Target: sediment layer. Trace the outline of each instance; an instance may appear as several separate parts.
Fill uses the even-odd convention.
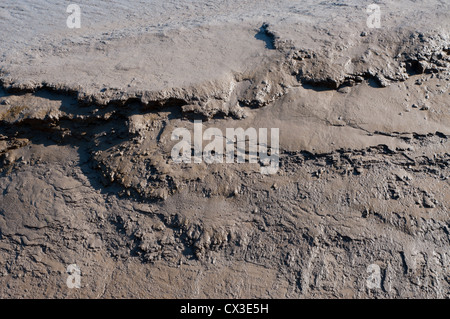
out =
[[[148,12],[136,13],[131,4],[123,10],[137,15],[131,23],[118,19],[117,27],[89,22],[97,7],[86,8],[86,29],[67,31],[46,24],[37,40],[10,41],[3,33],[4,46],[0,62],[0,283],[0,297],[239,297],[243,298],[354,297],[449,297],[450,289],[448,248],[450,244],[449,127],[450,43],[446,6],[438,1],[424,2],[421,10],[408,9],[406,1],[385,4],[384,27],[370,30],[365,25],[365,7],[356,0],[346,4],[305,2],[302,6],[281,1],[272,15],[259,15],[266,11],[242,0],[233,15],[216,15],[231,1],[211,5],[197,22],[194,10],[204,7],[200,0],[178,12],[177,4],[167,3],[178,15],[184,12],[190,17],[171,24],[147,26],[143,23]],[[280,128],[280,166],[277,174],[266,176],[260,174],[261,164],[175,164],[171,158],[172,133],[176,127],[192,130],[194,120],[201,119],[206,128]],[[82,289],[70,290],[65,286],[67,265],[77,263],[83,272]],[[379,289],[367,289],[367,266],[377,264],[382,271]],[[7,2],[0,14],[16,28],[25,28],[9,12],[15,12]],[[158,2],[154,10],[165,12]]]

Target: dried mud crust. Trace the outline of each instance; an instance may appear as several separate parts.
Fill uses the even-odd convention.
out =
[[[294,33],[285,36],[274,27],[265,23],[261,28],[269,39],[271,49],[258,56],[259,47],[254,48],[252,53],[257,55],[242,57],[251,67],[237,67],[243,71],[219,75],[194,81],[190,77],[185,86],[169,86],[163,89],[154,89],[151,84],[146,87],[142,82],[138,89],[132,85],[117,87],[98,87],[97,83],[90,86],[71,84],[67,79],[60,82],[53,82],[47,79],[56,75],[38,71],[35,77],[24,74],[29,80],[18,78],[23,72],[7,66],[0,69],[0,82],[4,88],[10,91],[31,92],[43,89],[75,95],[80,104],[104,106],[111,104],[123,105],[135,100],[149,107],[153,107],[167,104],[176,104],[186,112],[193,112],[209,118],[216,116],[232,116],[240,119],[245,115],[241,107],[264,107],[286,93],[289,88],[301,85],[309,85],[316,90],[341,89],[367,81],[375,87],[384,87],[399,81],[404,81],[414,74],[433,74],[444,80],[448,77],[450,59],[449,34],[445,31],[433,31],[421,32],[398,28],[385,31],[375,31],[358,35],[353,32],[336,31],[340,36],[330,33],[330,41],[318,40],[318,46],[312,49],[302,45],[301,35]],[[237,33],[249,37],[252,30],[231,29]],[[198,32],[205,33],[213,33],[218,31],[207,29]],[[128,69],[126,69],[118,76],[128,76]],[[176,38],[181,34],[174,34]]]
[[[60,143],[77,143],[77,138],[89,145],[93,162],[101,172],[105,184],[119,183],[126,193],[150,199],[164,199],[198,179],[208,178],[210,174],[233,175],[234,170],[255,172],[260,165],[174,165],[170,157],[172,131],[177,127],[189,127],[194,119],[204,119],[205,127],[218,125],[224,127],[285,126],[292,134],[282,134],[281,148],[287,151],[304,150],[315,152],[330,152],[342,148],[358,148],[384,144],[392,148],[408,148],[407,139],[401,137],[413,134],[449,134],[448,96],[450,56],[444,36],[405,33],[389,38],[373,36],[371,40],[358,45],[368,47],[363,58],[351,61],[353,72],[347,74],[348,66],[335,65],[331,56],[299,50],[291,43],[272,33],[269,24],[262,27],[280,55],[247,73],[236,74],[225,90],[222,83],[210,83],[197,89],[155,93],[152,98],[150,93],[130,98],[126,92],[117,92],[119,97],[110,96],[111,90],[91,96],[46,86],[24,87],[3,81],[6,96],[0,98],[1,107],[0,118],[11,136],[19,135],[15,128],[23,126],[42,129]],[[226,183],[223,189],[215,191],[215,195],[228,196],[234,189]],[[392,88],[381,90],[387,83],[387,77],[392,84]],[[7,150],[12,141],[2,142]],[[165,96],[161,99],[152,100],[158,96]],[[215,91],[212,95],[206,90]]]
[[[382,146],[359,150],[343,150],[321,155],[304,152],[283,154],[280,174],[269,178],[237,171],[234,189],[229,196],[215,195],[214,184],[206,180],[193,182],[187,189],[169,197],[163,202],[153,202],[116,195],[122,190],[113,186],[105,187],[98,181],[98,172],[91,168],[87,154],[67,147],[34,146],[32,152],[41,156],[39,164],[16,163],[12,172],[2,177],[1,226],[2,296],[90,297],[135,296],[168,297],[216,297],[221,296],[238,297],[414,297],[425,295],[441,298],[448,296],[449,194],[449,152],[416,157],[403,151],[390,150]],[[448,138],[438,135],[412,136],[410,142],[418,151],[448,149]],[[76,262],[83,271],[83,288],[76,292],[65,288],[65,265]],[[382,268],[382,284],[380,289],[370,290],[366,288],[366,267],[374,262]],[[213,177],[222,184],[230,175]],[[170,273],[172,287],[167,287],[164,279]],[[265,274],[264,280],[257,274]]]
[[[4,70],[1,78],[3,90],[0,94],[0,267],[1,297],[270,297],[274,298],[321,297],[425,297],[448,298],[450,294],[449,259],[450,236],[449,137],[449,54],[448,39],[445,34],[408,32],[366,34],[363,41],[338,42],[329,51],[304,49],[270,24],[264,24],[261,30],[269,41],[266,49],[272,52],[255,67],[221,79],[183,88],[139,92],[110,88],[78,89],[70,85],[20,81]],[[286,123],[285,129],[295,132],[310,123],[312,128],[281,142],[280,170],[273,176],[261,176],[258,164],[206,165],[174,165],[170,159],[170,135],[174,127],[188,127],[198,118],[207,121],[205,125],[221,127]],[[67,290],[65,267],[75,262],[82,270],[82,290]],[[371,263],[381,267],[380,289],[367,289],[367,269]],[[386,101],[384,117],[360,102],[381,97]]]

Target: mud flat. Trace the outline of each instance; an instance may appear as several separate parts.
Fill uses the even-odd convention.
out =
[[[66,28],[66,7],[57,1],[5,1],[0,6],[0,297],[191,298],[446,298],[450,297],[450,184],[450,102],[449,96],[450,76],[449,5],[443,1],[380,1],[381,28],[368,28],[366,1],[220,1],[153,1],[144,7],[139,1],[78,2],[82,9],[80,30]],[[176,128],[193,129],[195,119],[202,121],[203,129],[279,128],[279,168],[275,174],[260,174],[264,163],[174,163],[170,153],[176,143],[171,136]],[[81,289],[68,289],[66,267],[75,264],[81,269]]]

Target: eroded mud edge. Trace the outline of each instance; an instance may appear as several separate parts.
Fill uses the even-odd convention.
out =
[[[414,132],[369,132],[403,140],[410,147],[394,149],[381,145],[360,149],[339,149],[327,154],[282,151],[280,173],[267,179],[241,165],[211,171],[211,177],[171,179],[169,174],[153,171],[151,162],[145,162],[148,184],[142,187],[117,174],[117,163],[100,154],[111,154],[132,163],[139,134],[125,124],[133,114],[153,114],[157,118],[159,112],[168,112],[172,119],[195,118],[225,120],[229,116],[239,119],[240,113],[229,108],[207,107],[200,97],[188,98],[182,93],[146,100],[145,95],[122,98],[126,94],[109,92],[85,99],[79,92],[50,85],[22,87],[3,80],[3,87],[10,92],[2,101],[15,97],[59,101],[55,107],[50,103],[43,113],[39,108],[24,112],[7,102],[1,107],[11,107],[1,120],[1,183],[3,194],[0,210],[1,234],[2,294],[6,296],[115,296],[121,293],[120,285],[125,286],[135,295],[145,292],[144,288],[133,283],[138,279],[155,284],[151,296],[174,296],[182,286],[185,290],[177,296],[184,297],[195,295],[195,290],[180,283],[166,288],[162,274],[171,272],[178,281],[192,282],[204,271],[200,297],[240,296],[245,297],[368,297],[448,297],[450,285],[448,255],[450,228],[448,217],[449,197],[449,137],[440,131],[422,135]],[[287,78],[286,83],[319,85],[337,89],[357,83],[365,73],[347,77],[321,76],[310,78],[302,63],[307,56],[276,65],[279,71],[266,73],[261,81],[244,77],[247,86],[236,94],[239,108],[268,106],[283,92],[283,86],[267,85]],[[64,266],[76,260],[87,274],[83,281],[91,286],[78,292],[67,292],[64,285]],[[432,54],[442,54],[443,66],[436,66],[429,58],[411,63],[415,73],[435,72],[436,76],[448,78],[448,55],[442,47]],[[371,290],[366,287],[366,266],[377,263],[383,269],[380,289]],[[151,136],[158,136],[163,122],[156,121],[147,128]],[[249,275],[242,284],[238,269],[267,276]],[[60,151],[64,156],[58,160],[49,155]],[[207,288],[212,283],[226,283],[221,287]],[[299,73],[290,74],[292,64]],[[227,103],[233,94],[222,96]],[[151,272],[148,278],[141,269]],[[67,149],[77,149],[74,155]],[[227,284],[237,289],[227,289]]]

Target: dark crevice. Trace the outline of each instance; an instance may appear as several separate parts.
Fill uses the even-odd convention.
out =
[[[266,22],[260,28],[258,33],[254,37],[258,40],[260,40],[265,42],[265,48],[270,50],[274,50],[276,49],[275,42],[275,35],[271,32],[268,30],[269,26]]]

